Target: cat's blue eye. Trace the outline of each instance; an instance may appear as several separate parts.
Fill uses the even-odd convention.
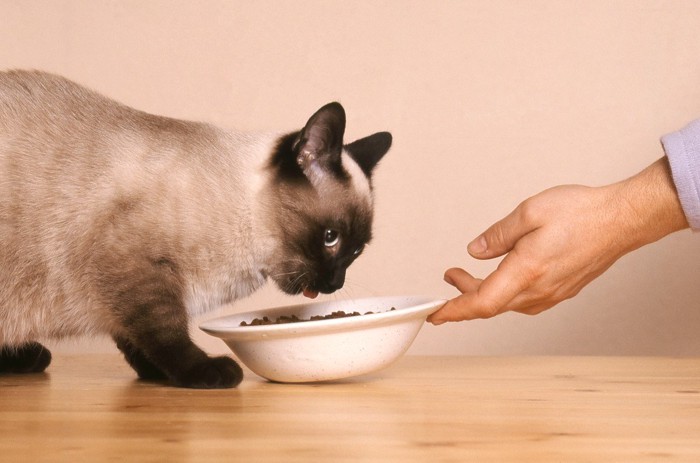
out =
[[[327,247],[332,247],[338,244],[340,236],[339,232],[336,230],[331,229],[327,229],[325,230],[324,239],[324,245]]]

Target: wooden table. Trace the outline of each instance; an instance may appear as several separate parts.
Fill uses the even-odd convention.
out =
[[[53,461],[86,462],[118,461],[353,462],[363,461],[440,462],[595,462],[700,461],[700,359],[658,358],[527,357],[517,358],[449,357],[404,357],[391,367],[373,375],[335,383],[293,385],[268,383],[249,372],[242,385],[236,390],[201,391],[178,389],[137,381],[133,373],[117,355],[56,356],[45,374],[25,376],[0,376],[0,461],[17,462]]]

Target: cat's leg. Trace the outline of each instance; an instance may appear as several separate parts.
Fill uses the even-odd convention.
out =
[[[167,375],[157,367],[139,350],[126,339],[118,337],[114,337],[114,341],[119,349],[123,354],[125,359],[136,372],[141,379],[148,380],[163,380],[167,379]]]
[[[230,357],[210,357],[192,342],[189,333],[189,322],[187,313],[176,286],[156,277],[146,278],[142,276],[137,285],[129,287],[116,301],[115,312],[120,320],[120,330],[114,336],[127,360],[141,377],[156,379],[161,372],[173,384],[180,387],[199,388],[230,388],[239,384],[243,376],[240,366]]]
[[[174,386],[193,388],[229,388],[237,386],[243,378],[241,367],[228,356],[210,357],[192,342],[188,330],[164,325],[162,322],[153,327],[143,326],[133,330],[128,341],[120,341],[125,357],[141,378],[154,380],[167,378]]]
[[[29,342],[19,346],[4,346],[0,347],[0,373],[38,373],[42,372],[47,368],[51,361],[51,352],[38,342]]]
[[[239,384],[243,376],[240,366],[230,357],[210,357],[191,341],[189,330],[189,318],[183,295],[187,287],[177,263],[154,251],[161,243],[161,237],[146,248],[131,249],[126,245],[134,239],[130,228],[117,246],[106,245],[91,254],[94,263],[90,269],[95,275],[97,299],[101,301],[101,310],[108,312],[112,325],[109,331],[128,361],[141,377],[157,379],[162,373],[172,385],[193,388],[230,388]],[[118,228],[111,231],[112,235],[121,233]]]

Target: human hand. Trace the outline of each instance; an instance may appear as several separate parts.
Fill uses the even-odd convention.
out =
[[[561,186],[547,190],[523,202],[510,214],[490,227],[467,247],[474,258],[485,259],[506,255],[495,271],[482,280],[459,268],[448,269],[444,279],[462,293],[429,317],[428,321],[435,324],[479,318],[488,318],[507,311],[537,314],[576,294],[623,255],[672,232],[688,227],[673,186],[666,160],[663,158],[631,179],[605,187]]]

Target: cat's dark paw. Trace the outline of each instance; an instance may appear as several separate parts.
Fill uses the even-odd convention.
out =
[[[0,373],[38,373],[42,372],[47,368],[51,361],[51,352],[38,342],[31,342],[18,347],[8,346],[4,346],[0,348]]]
[[[132,368],[135,370],[139,378],[140,379],[148,381],[161,381],[167,379],[167,375],[159,369],[149,362],[142,365],[138,365],[131,363]]]
[[[116,345],[122,352],[125,359],[136,372],[140,379],[156,381],[168,379],[165,373],[146,357],[143,353],[127,340],[119,338],[115,338]]]
[[[237,386],[241,381],[243,377],[243,373],[240,367],[231,357],[222,356],[220,357],[210,358],[197,364],[173,380],[174,385],[180,387],[203,389],[209,389],[232,388]]]

